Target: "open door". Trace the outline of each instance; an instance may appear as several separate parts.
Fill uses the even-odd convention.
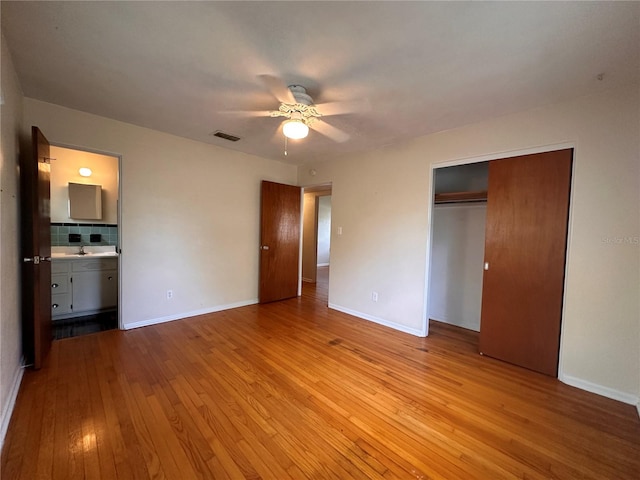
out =
[[[492,161],[489,164],[489,180],[485,240],[485,262],[483,282],[481,322],[479,343],[481,353],[552,376],[557,376],[562,312],[571,174],[573,151],[570,149]]]
[[[50,226],[50,165],[49,142],[35,125],[32,129],[32,150],[21,157],[21,224],[23,264],[22,273],[22,298],[23,348],[26,363],[37,369],[41,368],[51,347],[52,339],[51,296],[51,249]]]
[[[264,303],[296,297],[298,293],[298,285],[300,250],[301,198],[301,188],[299,187],[263,181],[261,189],[261,227],[260,250],[259,302]]]

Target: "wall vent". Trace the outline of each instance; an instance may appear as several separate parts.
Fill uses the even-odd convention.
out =
[[[216,131],[210,135],[217,137],[234,142],[237,142],[241,138],[221,131]]]

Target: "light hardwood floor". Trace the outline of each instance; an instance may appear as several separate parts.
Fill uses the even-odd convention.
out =
[[[293,478],[338,479],[515,478],[538,479],[640,479],[640,423],[635,408],[566,386],[554,379],[477,355],[477,334],[432,322],[431,335],[424,340],[327,309],[326,281],[316,286],[305,284],[302,298],[265,305],[257,305],[130,331],[110,331],[55,342],[47,365],[40,371],[26,371],[2,455],[1,479],[151,479],[284,479]]]

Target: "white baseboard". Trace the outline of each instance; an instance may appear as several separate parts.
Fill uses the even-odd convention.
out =
[[[323,267],[330,266],[330,263],[319,263],[318,262],[317,267]]]
[[[2,411],[0,419],[0,452],[4,444],[5,437],[9,426],[10,421],[15,405],[21,383],[24,373],[24,369],[21,365],[15,375],[10,390],[9,394],[7,398],[7,402]]]
[[[635,395],[613,389],[584,380],[564,374],[560,374],[558,378],[562,382],[568,385],[618,401],[632,405],[636,405],[640,413],[639,397]]]
[[[425,337],[427,331],[415,329],[380,318],[346,308],[335,304],[329,303],[329,308],[366,320],[409,334],[420,337]]]
[[[127,330],[164,323],[187,318],[221,311],[255,304],[259,303],[257,298],[230,304],[216,306],[211,308],[188,312],[163,317],[150,319],[132,323],[124,324],[123,329]]]

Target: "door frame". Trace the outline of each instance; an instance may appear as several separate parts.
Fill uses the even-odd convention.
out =
[[[315,217],[314,221],[315,237],[315,246],[316,270],[317,268],[317,239],[318,217],[318,197],[323,196],[329,196],[333,195],[333,182],[331,181],[314,184],[301,186],[301,225],[300,248],[300,258],[299,263],[300,267],[299,276],[299,297],[302,293],[303,274],[302,270],[303,252],[304,224],[304,197],[305,193],[316,192],[320,189],[326,189],[326,193],[322,195],[317,195],[314,200],[314,204]],[[333,238],[334,232],[333,225],[332,223],[330,243],[333,244],[334,240]],[[333,216],[333,205],[332,207],[332,218]]]
[[[123,221],[122,210],[122,195],[123,191],[122,170],[123,159],[122,154],[96,149],[57,142],[50,142],[51,146],[55,147],[113,157],[118,159],[118,173],[117,171],[118,187],[117,216],[118,224],[118,276],[118,308],[117,312],[118,318],[118,330],[124,330],[122,314],[122,280],[123,262],[121,253],[122,247],[122,225]]]
[[[313,221],[314,251],[314,263],[317,271],[318,243],[319,201],[320,197],[328,196],[332,196],[332,184],[330,182],[321,184],[302,187],[302,196],[303,200],[302,209],[302,237],[304,241],[304,235],[305,230],[304,225],[305,221],[304,202],[304,195],[307,193],[315,193],[313,213],[314,217]],[[304,257],[304,242],[301,242],[301,265]],[[301,276],[302,282],[309,281],[305,279],[303,273],[304,273],[301,269]]]
[[[505,151],[470,157],[465,157],[441,162],[431,163],[428,180],[428,232],[426,248],[425,289],[424,294],[423,331],[428,337],[429,321],[429,299],[432,257],[433,220],[434,214],[435,170],[445,167],[465,165],[526,155],[544,153],[558,150],[573,149],[573,160],[571,168],[571,175],[567,237],[567,243],[565,260],[560,332],[560,342],[558,368],[558,378],[563,377],[564,326],[568,273],[568,267],[572,244],[572,227],[574,186],[577,152],[576,143],[566,143],[552,144],[522,149]]]

